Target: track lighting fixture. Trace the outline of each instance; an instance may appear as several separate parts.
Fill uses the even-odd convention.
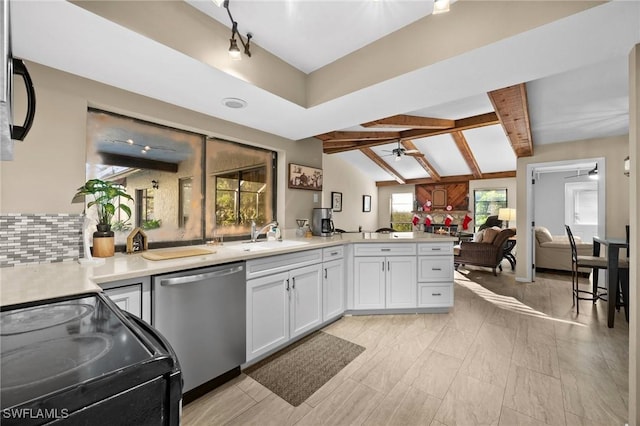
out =
[[[449,12],[450,8],[450,0],[434,0],[434,5],[433,12],[432,12],[434,15]]]
[[[244,49],[244,53],[251,58],[250,45],[250,41],[252,37],[252,33],[247,33],[246,40],[247,38],[246,44],[237,28],[237,22],[233,18],[230,11],[229,6],[229,0],[224,0],[223,5],[227,12],[232,24],[232,32],[230,40],[229,55],[234,60],[241,60],[242,56],[237,44],[236,38],[236,34]]]

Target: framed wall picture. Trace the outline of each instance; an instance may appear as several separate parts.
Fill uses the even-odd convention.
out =
[[[340,192],[331,192],[331,198],[332,202],[331,207],[334,212],[341,212],[342,210],[342,193]]]
[[[371,212],[371,196],[369,195],[363,195],[363,200],[362,211],[365,212]]]
[[[322,191],[322,181],[323,173],[321,169],[290,163],[289,166],[288,187],[295,189],[302,189],[318,191]]]

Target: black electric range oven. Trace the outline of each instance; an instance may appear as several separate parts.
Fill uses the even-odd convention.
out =
[[[69,424],[74,425],[178,425],[180,421],[182,381],[178,360],[168,342],[153,328],[140,319],[121,310],[104,295],[95,293],[26,305],[3,306],[0,313],[0,343],[1,357],[0,380],[0,423],[7,425]]]

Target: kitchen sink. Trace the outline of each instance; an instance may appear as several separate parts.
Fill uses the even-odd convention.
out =
[[[269,241],[249,242],[245,242],[238,244],[226,245],[226,249],[227,248],[237,251],[243,251],[248,252],[261,251],[285,248],[290,248],[309,244],[305,241],[285,240],[280,241]]]

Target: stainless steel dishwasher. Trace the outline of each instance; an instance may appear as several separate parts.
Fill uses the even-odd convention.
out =
[[[210,388],[216,386],[209,382],[226,373],[232,377],[240,373],[239,366],[246,361],[246,293],[245,264],[241,262],[156,276],[152,277],[152,323],[167,339],[175,350],[182,369],[184,384],[183,391],[187,392],[200,386]],[[209,389],[198,389],[191,398],[185,397],[185,404]],[[237,368],[237,374],[233,373]]]

